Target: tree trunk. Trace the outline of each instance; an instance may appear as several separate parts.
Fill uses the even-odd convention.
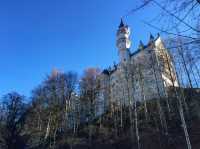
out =
[[[50,131],[50,127],[51,117],[51,112],[48,120],[48,123],[46,129],[45,139],[47,139],[49,135]]]

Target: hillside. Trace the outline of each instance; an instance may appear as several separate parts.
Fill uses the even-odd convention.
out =
[[[166,116],[166,121],[167,131],[164,129],[159,120],[159,116],[158,112],[156,108],[156,104],[158,99],[154,99],[147,102],[149,120],[145,120],[144,113],[143,104],[138,103],[138,119],[139,143],[137,140],[135,124],[133,121],[132,129],[129,120],[129,112],[128,107],[123,107],[123,118],[122,125],[119,118],[121,112],[116,110],[111,116],[111,112],[109,111],[105,114],[89,123],[84,123],[78,127],[77,134],[73,134],[72,130],[64,135],[60,134],[57,139],[57,144],[56,148],[63,149],[69,148],[78,149],[89,149],[87,148],[96,149],[137,149],[139,144],[141,149],[182,149],[186,148],[186,143],[184,133],[178,112],[176,104],[177,104],[177,99],[173,97],[170,98],[171,108],[171,112],[167,114],[167,108],[163,109]],[[188,105],[189,111],[185,112],[185,117],[189,135],[193,149],[199,149],[200,143],[200,107],[200,95],[198,90],[192,90],[192,95],[190,89],[185,89],[184,93]],[[161,103],[164,108],[165,106],[165,99],[161,99]],[[41,146],[36,148],[41,148]]]

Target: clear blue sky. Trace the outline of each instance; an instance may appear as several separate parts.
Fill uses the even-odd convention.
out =
[[[115,34],[120,21],[120,17],[128,12],[132,8],[136,6],[137,2],[136,0],[6,0],[0,2],[0,85],[0,96],[14,90],[24,95],[29,96],[32,89],[38,85],[53,68],[57,68],[64,71],[74,70],[80,74],[87,67],[93,67],[107,68],[108,66],[113,64],[113,61],[118,61],[117,49],[115,45]],[[152,18],[156,14],[156,10],[150,8],[138,13],[130,16],[125,19],[125,22],[132,28],[132,52],[136,48],[140,39],[147,43],[150,32],[155,33],[157,32],[149,28],[142,23],[141,20]]]

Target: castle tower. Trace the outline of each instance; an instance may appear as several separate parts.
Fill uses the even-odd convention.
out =
[[[125,62],[129,61],[130,57],[130,53],[129,49],[131,45],[131,42],[129,38],[130,34],[130,28],[126,25],[124,24],[122,19],[121,18],[121,22],[117,31],[117,42],[116,44],[117,46],[120,59],[120,63],[127,63]]]

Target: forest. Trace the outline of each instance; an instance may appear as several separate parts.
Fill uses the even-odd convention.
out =
[[[98,77],[101,72],[100,68],[86,68],[81,75],[72,71],[63,72],[55,69],[36,87],[32,90],[30,98],[14,91],[2,96],[0,101],[0,149],[44,149],[48,148],[57,149],[151,149],[200,149],[200,21],[199,14],[200,0],[140,0],[135,7],[122,17],[124,18],[129,17],[135,13],[142,13],[146,8],[152,6],[157,7],[161,10],[154,19],[142,21],[143,23],[164,35],[165,39],[165,45],[170,54],[170,58],[175,68],[179,87],[175,86],[171,68],[169,66],[167,71],[173,84],[167,96],[145,101],[139,101],[132,98],[132,102],[128,105],[121,104],[120,106],[113,103],[107,108],[103,114],[96,116],[96,110],[97,104],[94,100],[98,95],[101,88]],[[167,66],[171,65],[168,57],[165,57],[165,63]],[[143,82],[139,86],[143,88]]]

